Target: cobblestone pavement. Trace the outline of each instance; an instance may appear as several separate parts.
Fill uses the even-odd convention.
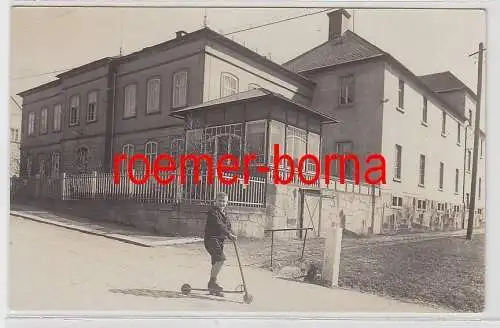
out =
[[[314,312],[318,311],[351,312],[439,312],[444,310],[433,307],[403,302],[368,294],[340,289],[333,289],[275,278],[269,271],[250,267],[245,267],[245,275],[250,291],[254,297],[254,302],[248,305],[241,303],[241,295],[228,295],[223,299],[211,299],[201,293],[195,293],[189,297],[183,296],[178,292],[183,283],[188,282],[195,286],[205,286],[209,269],[208,257],[195,251],[179,247],[142,247],[16,217],[10,218],[9,306],[11,310],[59,311],[63,310],[168,311],[287,311]],[[220,280],[224,286],[232,289],[240,284],[240,277],[234,258],[229,256],[228,264],[222,271]]]

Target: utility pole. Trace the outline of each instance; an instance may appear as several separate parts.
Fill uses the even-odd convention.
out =
[[[464,130],[465,134],[464,147],[464,160],[462,182],[463,187],[462,196],[462,200],[463,210],[461,226],[463,230],[465,227],[465,218],[466,216],[465,211],[466,207],[465,192],[466,165],[467,161],[467,154],[468,150],[467,145],[468,133],[468,129],[470,126],[470,120],[468,123],[466,122]]]
[[[468,225],[467,229],[466,240],[471,240],[474,223],[474,216],[476,193],[476,187],[478,160],[478,147],[480,132],[480,119],[481,103],[482,81],[483,51],[484,51],[482,41],[479,45],[478,57],[477,97],[475,119],[474,129],[473,158],[472,176],[471,185],[470,200],[468,220]]]

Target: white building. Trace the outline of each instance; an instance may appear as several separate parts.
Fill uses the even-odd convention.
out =
[[[468,124],[469,109],[474,113],[474,93],[458,80],[459,87],[432,85],[430,77],[419,77],[388,53],[349,30],[350,14],[343,9],[329,13],[329,33],[327,41],[284,64],[285,67],[310,79],[317,83],[312,105],[317,108],[336,117],[343,123],[327,131],[323,151],[328,152],[355,152],[361,160],[373,153],[380,153],[386,158],[387,172],[385,190],[388,195],[385,226],[418,224],[456,227],[460,225],[462,209],[470,189],[470,176],[468,160],[463,157],[470,150],[473,133],[471,128],[467,129],[467,150],[465,143],[465,128]],[[484,209],[484,159],[481,159],[478,172],[478,202],[476,208]],[[466,170],[464,191],[464,162]],[[347,171],[352,173],[352,164]]]

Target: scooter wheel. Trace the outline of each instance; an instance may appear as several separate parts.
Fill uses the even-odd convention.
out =
[[[182,285],[181,290],[182,294],[187,295],[191,292],[191,287],[188,283]]]
[[[243,298],[243,299],[246,304],[248,304],[252,303],[253,299],[253,296],[250,294],[245,294]]]

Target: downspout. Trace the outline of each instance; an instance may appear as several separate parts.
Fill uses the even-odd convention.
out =
[[[114,145],[113,145],[115,130],[116,89],[117,74],[116,69],[116,62],[112,61],[109,66],[107,89],[108,100],[106,116],[105,148],[104,159],[104,166],[105,172],[112,172],[113,168],[113,151]]]
[[[112,106],[111,127],[110,148],[110,160],[111,162],[110,167],[112,171],[114,169],[113,164],[113,157],[114,159],[113,152],[114,147],[115,125],[115,119],[116,97],[116,85],[117,75],[116,68],[117,67],[113,66],[113,94],[112,99],[113,103]]]

